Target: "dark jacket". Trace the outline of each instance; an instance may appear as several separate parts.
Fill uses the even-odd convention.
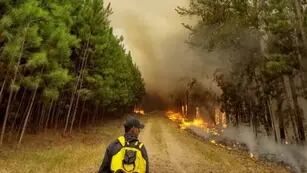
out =
[[[105,153],[103,161],[101,165],[98,173],[112,173],[111,168],[110,169],[112,157],[113,156],[123,147],[117,139],[116,141],[112,142],[107,148]],[[145,147],[144,144],[141,150],[142,155],[146,161],[146,173],[149,173],[149,165],[147,152]],[[125,134],[124,136],[126,141],[131,142],[135,142],[139,140],[134,136],[130,134]]]

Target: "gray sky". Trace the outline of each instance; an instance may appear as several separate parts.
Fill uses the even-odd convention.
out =
[[[204,81],[207,75],[212,73],[216,67],[216,60],[208,59],[207,60],[203,53],[202,56],[198,56],[195,50],[193,50],[184,42],[188,37],[188,31],[180,23],[192,23],[192,19],[180,17],[174,9],[178,6],[186,6],[189,0],[108,0],[105,2],[111,2],[113,13],[111,17],[111,23],[117,35],[123,35],[125,39],[124,43],[127,49],[131,51],[134,60],[142,73],[146,83],[146,89],[149,91],[157,91],[164,95],[175,86],[179,78],[186,77],[197,77]]]

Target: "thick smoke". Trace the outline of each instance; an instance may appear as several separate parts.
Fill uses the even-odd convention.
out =
[[[233,127],[227,128],[224,132],[223,136],[242,143],[245,144],[250,152],[261,157],[275,161],[283,162],[289,165],[297,172],[307,172],[306,162],[307,164],[307,150],[306,146],[303,146],[291,144],[286,145],[282,144],[276,143],[273,138],[262,135],[261,134],[256,138],[251,128],[242,126],[238,127],[239,128]]]
[[[154,92],[167,97],[169,93],[177,86],[178,82],[181,78],[196,78],[204,83],[209,87],[216,88],[212,82],[212,75],[217,67],[221,64],[219,61],[219,56],[215,53],[198,53],[184,42],[189,38],[189,31],[184,28],[180,23],[191,23],[194,19],[180,17],[174,9],[178,6],[185,6],[189,2],[185,0],[134,0],[109,0],[113,11],[111,18],[111,23],[117,35],[123,35],[125,39],[124,43],[127,49],[131,51],[135,62],[138,66],[142,73],[146,83],[146,88],[148,92]]]
[[[209,141],[214,140],[218,143],[225,144],[229,147],[234,147],[241,150],[247,150],[256,158],[268,161],[286,164],[286,165],[290,166],[293,171],[297,173],[307,173],[307,150],[306,146],[291,144],[284,144],[276,143],[273,138],[263,135],[259,134],[256,138],[255,134],[251,128],[245,126],[235,127],[229,127],[225,129],[221,136],[216,136],[212,134],[207,132],[200,128],[195,126],[192,126],[188,128],[195,134],[201,137],[205,140]]]

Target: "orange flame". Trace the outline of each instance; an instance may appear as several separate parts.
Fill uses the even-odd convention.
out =
[[[211,134],[215,136],[220,136],[223,131],[224,130],[222,129],[227,127],[225,115],[220,112],[216,112],[216,117],[218,120],[216,124],[218,127],[216,128],[215,126],[213,127],[203,120],[200,115],[199,110],[200,109],[196,108],[196,117],[194,120],[190,121],[182,114],[180,113],[176,113],[172,111],[167,111],[167,117],[171,120],[178,123],[181,130],[182,129],[183,130],[193,126],[193,127],[197,127],[200,128],[206,132]],[[211,141],[211,143],[215,143],[217,145],[215,142],[216,141]]]
[[[254,158],[254,154],[252,153],[250,153],[250,157],[253,158]]]
[[[216,141],[214,140],[210,140],[211,143],[216,145]]]
[[[134,113],[144,115],[145,113],[143,109],[139,109],[135,108],[134,111]]]
[[[223,113],[218,109],[216,109],[215,112],[215,119],[216,125],[220,126],[224,128],[227,128],[227,124],[226,117],[225,113]]]
[[[207,125],[208,126],[206,122],[199,117],[194,119],[193,121],[188,121],[183,115],[179,113],[175,113],[172,111],[167,111],[167,117],[171,120],[179,123],[179,125],[181,129],[185,129],[189,127],[194,126],[199,127],[203,129],[207,129]]]

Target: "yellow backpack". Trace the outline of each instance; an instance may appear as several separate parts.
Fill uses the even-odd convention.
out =
[[[118,140],[122,146],[122,147],[119,152],[115,154],[112,158],[111,163],[111,171],[115,173],[145,173],[146,171],[146,161],[142,155],[141,150],[143,143],[137,141],[134,143],[130,143],[125,141],[125,137],[123,136],[119,136]]]

